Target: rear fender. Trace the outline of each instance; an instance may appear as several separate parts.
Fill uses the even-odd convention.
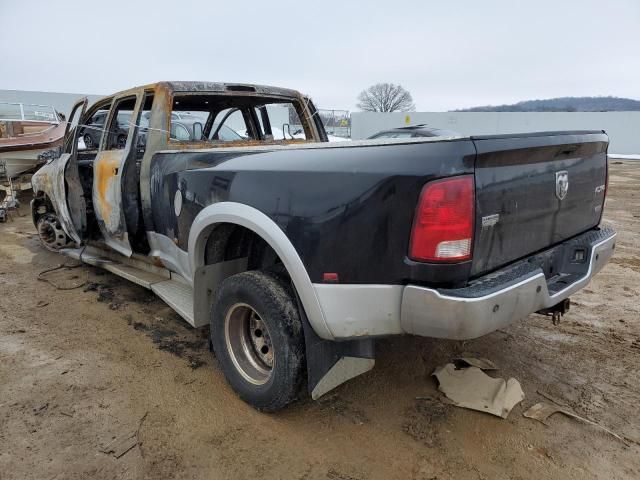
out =
[[[197,317],[207,316],[207,321],[212,292],[220,281],[247,268],[247,258],[241,258],[211,265],[205,265],[205,250],[209,236],[218,223],[228,223],[240,225],[254,232],[269,244],[282,261],[289,274],[296,292],[296,298],[304,331],[309,391],[313,399],[319,398],[342,383],[371,369],[374,365],[374,340],[370,338],[338,342],[334,341],[310,278],[297,252],[283,231],[267,216],[253,207],[233,202],[220,202],[207,207],[200,212],[194,221],[189,236],[189,261],[194,283],[194,311]],[[196,325],[205,319],[195,318]]]
[[[197,285],[200,276],[197,272],[202,271],[205,266],[205,250],[209,236],[217,224],[222,223],[237,224],[254,232],[267,242],[282,261],[300,298],[301,303],[312,327],[319,337],[329,340],[334,338],[328,328],[318,299],[314,288],[306,269],[295,248],[280,227],[270,218],[255,208],[235,202],[219,202],[205,208],[198,214],[193,223],[189,235],[188,250],[190,271],[192,272],[194,283],[194,292],[197,296],[194,300],[194,307],[196,312],[202,311],[200,303],[206,303],[201,294],[196,294],[205,290]]]

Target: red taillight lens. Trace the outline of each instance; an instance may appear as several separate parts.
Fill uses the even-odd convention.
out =
[[[456,262],[470,259],[473,240],[474,220],[474,179],[472,175],[466,175],[431,182],[425,185],[422,190],[414,220],[410,244],[409,256],[412,260],[436,262]]]

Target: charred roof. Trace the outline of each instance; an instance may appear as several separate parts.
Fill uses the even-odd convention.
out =
[[[218,92],[222,93],[233,92],[238,92],[255,93],[259,95],[273,95],[291,97],[302,97],[301,93],[296,90],[278,87],[240,83],[211,82],[199,81],[163,81],[132,88],[115,94],[116,95],[142,89],[146,90],[153,89],[165,89],[171,92]]]

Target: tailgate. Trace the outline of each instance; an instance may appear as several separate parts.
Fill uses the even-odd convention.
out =
[[[596,226],[600,220],[605,193],[608,137],[601,131],[591,132],[558,132],[478,137],[472,137],[477,150],[475,170],[476,194],[476,219],[473,258],[471,276],[477,276],[563,241]]]

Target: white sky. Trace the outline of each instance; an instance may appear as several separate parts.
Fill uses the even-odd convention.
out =
[[[202,80],[259,83],[294,88],[311,95],[318,107],[355,110],[356,95],[370,84],[387,81],[401,84],[412,93],[418,111],[439,111],[480,105],[511,103],[521,100],[561,96],[610,95],[640,98],[640,0],[533,0],[526,2],[504,0],[398,1],[311,1],[221,1],[159,0],[142,2],[132,0],[34,1],[0,0],[0,88],[102,94],[160,80]]]

